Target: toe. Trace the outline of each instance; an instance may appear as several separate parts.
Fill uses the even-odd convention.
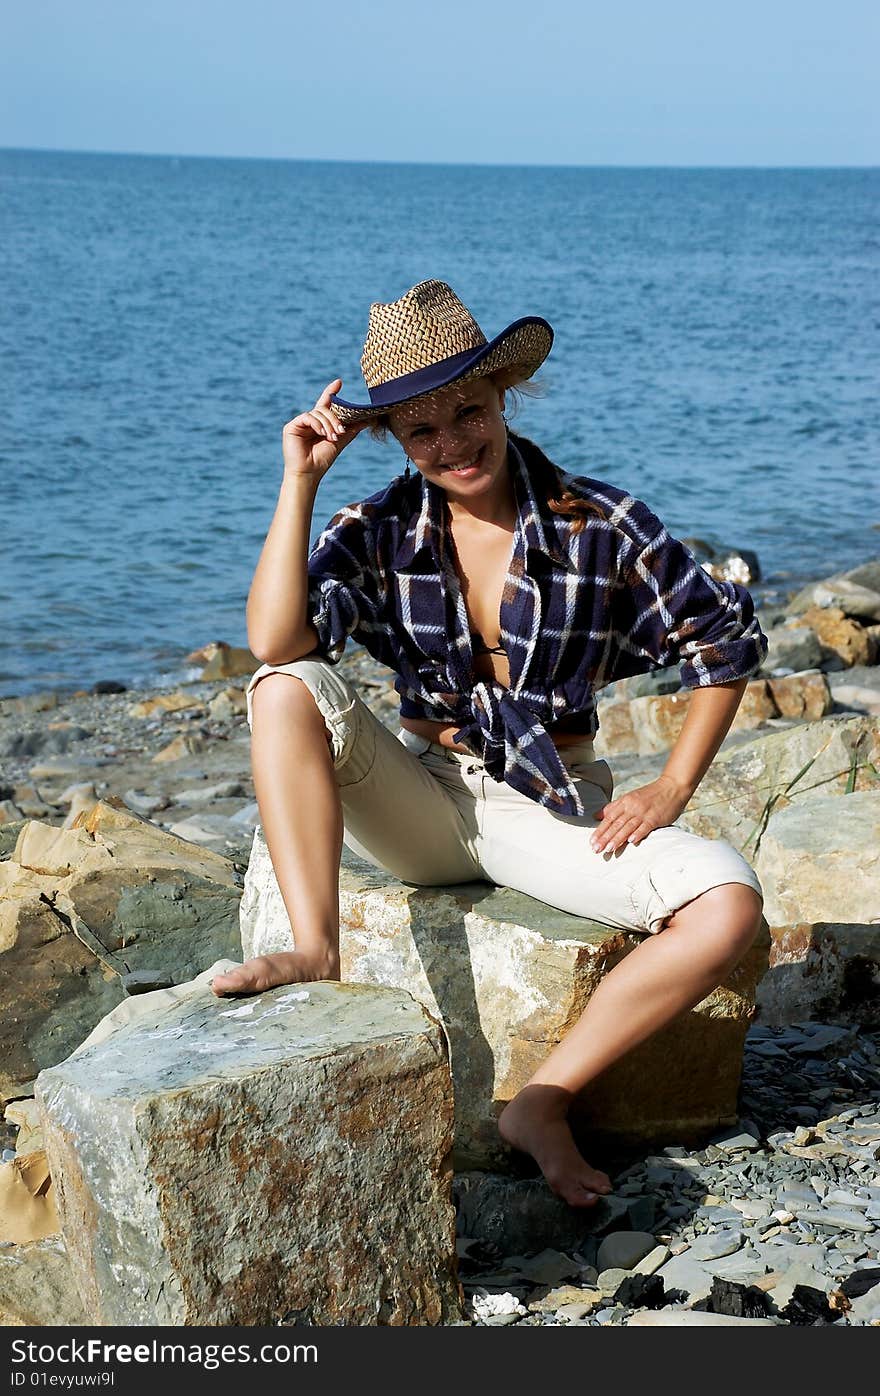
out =
[[[247,986],[248,976],[242,973],[241,968],[214,976],[211,982],[211,990],[218,996],[238,992]]]

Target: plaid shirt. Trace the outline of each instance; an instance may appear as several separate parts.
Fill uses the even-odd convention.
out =
[[[488,774],[560,814],[583,815],[583,805],[546,726],[566,714],[583,714],[585,732],[599,730],[595,693],[615,680],[680,662],[681,683],[693,689],[756,674],[767,653],[767,639],[755,618],[751,594],[737,583],[713,580],[645,504],[614,485],[556,469],[564,488],[601,506],[579,533],[548,507],[529,467],[530,460],[552,467],[533,442],[509,434],[508,462],[519,511],[500,611],[500,637],[509,657],[510,687],[475,677],[469,623],[446,532],[445,491],[421,477],[396,477],[384,489],[337,512],[317,541],[309,556],[309,617],[319,637],[319,650],[332,664],[339,661],[349,635],[395,673],[401,716],[458,723],[455,739],[483,758]]]

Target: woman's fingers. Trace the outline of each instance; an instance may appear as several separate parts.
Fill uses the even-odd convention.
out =
[[[620,811],[611,816],[607,821],[603,820],[602,827],[593,832],[590,837],[591,847],[596,851],[614,851],[639,827],[646,821],[641,813],[631,813]]]
[[[304,435],[310,432],[315,435],[323,437],[325,433],[323,425],[318,417],[312,412],[305,412],[297,416],[285,427],[285,431],[289,430],[296,434]]]
[[[336,378],[327,385],[319,397],[317,404],[319,406],[329,406],[331,397],[339,390],[342,385],[342,378]]]

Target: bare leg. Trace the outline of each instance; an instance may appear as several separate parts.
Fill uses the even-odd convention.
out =
[[[341,804],[324,721],[307,686],[293,674],[269,674],[259,681],[253,692],[251,755],[255,792],[264,834],[281,894],[295,935],[296,951],[251,959],[237,969],[215,977],[211,986],[217,996],[237,992],[257,992],[280,984],[322,979],[339,979],[339,922],[338,881],[343,835]]]
[[[678,910],[661,932],[650,936],[620,962],[599,985],[577,1023],[501,1113],[498,1127],[505,1141],[535,1157],[551,1188],[571,1205],[593,1205],[597,1194],[612,1191],[608,1176],[590,1168],[576,1146],[566,1119],[573,1096],[614,1062],[681,1013],[697,1004],[721,983],[750,947],[761,924],[761,902],[754,890],[744,884],[726,883],[707,891]]]

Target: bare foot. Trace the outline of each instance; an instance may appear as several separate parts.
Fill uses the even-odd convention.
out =
[[[339,957],[329,952],[322,955],[308,955],[300,950],[253,958],[227,973],[215,975],[211,982],[211,988],[215,995],[258,993],[280,985],[321,980],[340,980]]]
[[[594,1206],[599,1195],[610,1193],[613,1189],[609,1175],[590,1167],[576,1146],[566,1116],[571,1094],[559,1088],[537,1084],[524,1087],[507,1105],[501,1113],[498,1123],[500,1133],[507,1143],[535,1158],[551,1190],[572,1206]]]

